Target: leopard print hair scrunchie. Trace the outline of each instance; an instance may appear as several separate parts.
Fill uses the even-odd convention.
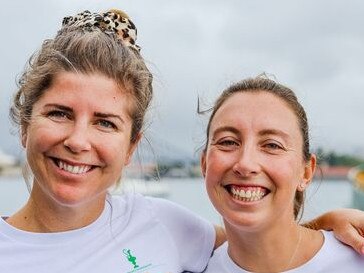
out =
[[[90,11],[86,10],[80,13],[75,16],[64,17],[62,24],[63,27],[68,26],[78,26],[88,28],[95,27],[99,28],[106,33],[109,32],[115,32],[122,42],[127,46],[134,49],[139,52],[141,48],[135,43],[137,36],[137,30],[134,24],[125,13],[119,10],[113,9],[103,13],[91,13]]]

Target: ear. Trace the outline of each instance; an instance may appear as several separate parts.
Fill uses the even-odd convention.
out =
[[[203,177],[205,178],[206,174],[206,153],[204,150],[201,154],[200,161],[200,166]]]
[[[137,136],[135,141],[130,143],[129,149],[126,157],[125,164],[126,165],[128,165],[131,161],[132,155],[133,157],[134,152],[138,145],[142,137],[142,133],[139,133]]]
[[[310,159],[306,163],[304,169],[303,179],[301,183],[299,184],[298,189],[298,190],[302,191],[310,184],[312,180],[316,169],[316,165],[317,159],[315,154],[311,154]]]

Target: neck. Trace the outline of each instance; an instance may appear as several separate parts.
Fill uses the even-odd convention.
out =
[[[249,271],[256,272],[281,272],[298,266],[303,264],[313,257],[320,247],[322,242],[319,232],[308,230],[300,226],[293,221],[291,223],[283,225],[279,223],[275,226],[271,226],[261,230],[247,231],[239,229],[225,222],[227,237],[229,244],[228,253],[232,260],[242,268]]]
[[[68,206],[62,205],[48,197],[47,200],[37,198],[37,194],[32,191],[29,199],[24,207],[15,214],[7,219],[8,223],[17,228],[25,231],[42,233],[59,232],[77,229],[87,226],[97,219],[101,214],[104,208],[106,194],[103,195],[89,202],[72,206]]]

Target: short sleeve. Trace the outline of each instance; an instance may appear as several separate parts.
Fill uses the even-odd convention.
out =
[[[151,202],[155,216],[166,228],[175,242],[176,247],[180,257],[180,261],[183,269],[187,271],[197,272],[201,272],[206,268],[208,261],[212,254],[216,235],[213,224],[187,209],[179,205],[164,199],[149,197],[148,198]]]

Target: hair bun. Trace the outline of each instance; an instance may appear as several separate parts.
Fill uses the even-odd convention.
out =
[[[137,38],[137,31],[136,27],[129,17],[126,13],[120,10],[116,9],[110,9],[109,11],[102,13],[91,13],[90,11],[86,10],[80,13],[75,16],[64,17],[62,24],[63,27],[67,27],[71,26],[87,28],[97,27],[106,33],[111,32],[116,33],[119,39],[127,46],[139,52],[140,48],[135,42]]]
[[[113,8],[113,9],[108,10],[108,12],[114,13],[117,14],[122,17],[128,19],[130,19],[126,12],[123,11],[118,9]]]

